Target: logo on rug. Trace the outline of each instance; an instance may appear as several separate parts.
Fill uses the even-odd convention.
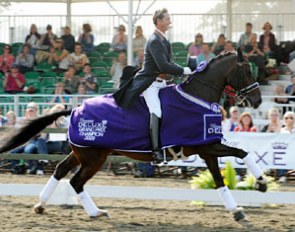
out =
[[[94,120],[89,120],[82,118],[80,118],[80,120],[78,124],[79,131],[79,135],[85,138],[84,139],[84,140],[89,141],[93,141],[98,137],[103,137],[106,131],[107,127],[107,120],[103,120],[100,122],[94,122]]]
[[[215,137],[220,138],[222,135],[221,119],[221,115],[214,115],[206,114],[208,115],[204,115],[204,139],[208,139],[215,138]]]

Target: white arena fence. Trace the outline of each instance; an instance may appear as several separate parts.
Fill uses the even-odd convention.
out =
[[[295,15],[292,13],[262,13],[216,14],[171,14],[173,25],[168,35],[171,42],[183,42],[187,44],[193,41],[196,33],[201,32],[204,36],[206,42],[213,42],[217,40],[219,34],[223,33],[227,35],[228,39],[237,42],[239,38],[240,34],[244,32],[245,23],[250,21],[253,25],[253,31],[259,34],[263,33],[262,32],[261,26],[268,21],[272,24],[274,33],[278,41],[294,40],[295,36],[295,32],[292,21],[295,22]],[[61,36],[63,27],[66,26],[67,19],[66,15],[34,15],[29,16],[25,15],[2,15],[0,18],[0,42],[11,43],[24,41],[26,36],[29,32],[30,25],[34,23],[38,26],[40,33],[44,33],[47,24],[52,24],[54,33]],[[72,33],[77,39],[81,31],[82,23],[91,23],[96,44],[103,42],[111,42],[113,36],[119,24],[126,24],[118,15],[71,15]],[[133,16],[141,19],[135,25],[141,25],[146,36],[150,35],[154,29],[151,23],[152,15],[148,14],[141,15],[135,15]],[[231,36],[229,30],[230,26],[228,24],[230,18],[232,22],[231,29]],[[126,18],[128,15],[121,15]]]

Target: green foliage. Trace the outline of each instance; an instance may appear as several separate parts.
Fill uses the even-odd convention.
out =
[[[228,186],[229,189],[235,189],[236,185],[237,185],[236,172],[231,163],[230,162],[226,162],[226,164],[225,168],[222,173],[224,178],[224,182],[226,186]]]
[[[197,177],[192,177],[192,180],[189,181],[190,184],[192,189],[198,189],[196,188],[203,189],[212,189],[216,186],[213,178],[209,170],[207,170],[199,172],[199,176]]]

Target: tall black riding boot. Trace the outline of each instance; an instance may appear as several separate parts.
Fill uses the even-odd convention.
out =
[[[150,119],[150,134],[152,149],[153,156],[154,162],[152,163],[157,164],[158,164],[164,161],[164,156],[161,150],[159,143],[159,126],[160,118],[159,118],[153,113],[152,112]]]

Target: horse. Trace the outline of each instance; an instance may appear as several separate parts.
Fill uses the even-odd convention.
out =
[[[101,107],[95,108],[94,115],[101,111],[107,114],[116,114],[116,112],[123,112],[123,115],[128,115],[131,111],[119,107],[112,99],[112,94],[87,99],[81,106],[70,110],[66,110],[43,116],[31,121],[25,126],[19,129],[0,149],[0,153],[10,150],[24,143],[32,137],[37,134],[61,116],[71,115],[69,131],[70,145],[72,150],[68,156],[57,165],[54,172],[40,193],[39,198],[39,203],[34,206],[35,212],[39,214],[43,213],[45,209],[45,205],[57,186],[60,180],[66,176],[69,171],[78,166],[80,166],[78,170],[70,180],[70,184],[77,194],[79,200],[87,214],[91,217],[109,216],[107,210],[99,209],[94,203],[89,195],[84,190],[84,186],[87,181],[92,178],[105,162],[108,156],[114,153],[131,158],[135,160],[150,162],[152,161],[151,151],[144,152],[120,149],[123,145],[121,144],[114,148],[112,142],[103,144],[99,146],[91,145],[91,141],[96,138],[102,138],[108,125],[106,122],[96,123],[88,119],[83,119],[78,122],[74,120],[74,115],[84,114],[88,111],[84,106],[88,104],[91,108],[91,104],[97,101],[103,103],[111,99],[115,112],[103,111]],[[246,103],[256,109],[262,102],[258,83],[255,80],[252,75],[249,63],[245,60],[239,49],[237,53],[229,53],[223,54],[213,59],[204,67],[199,67],[195,73],[186,79],[180,84],[168,86],[160,91],[160,96],[171,93],[187,101],[194,101],[197,99],[199,104],[213,108],[214,114],[219,122],[217,126],[209,121],[209,125],[213,125],[213,130],[217,131],[216,135],[220,135],[221,125],[221,115],[216,103],[220,101],[223,91],[226,86],[230,86],[235,92],[235,97],[239,104]],[[198,154],[205,162],[216,183],[216,187],[224,203],[226,209],[233,214],[233,218],[237,221],[245,218],[245,214],[243,208],[238,206],[229,189],[225,185],[218,164],[217,157],[234,156],[243,159],[247,167],[253,174],[256,178],[256,182],[255,186],[256,190],[263,192],[267,191],[267,181],[263,176],[263,172],[246,151],[236,148],[228,146],[222,142],[221,136],[213,136],[209,143],[201,144],[194,143],[197,141],[189,141],[189,143],[179,144],[180,150],[178,153],[169,145],[165,150],[168,156],[183,156],[187,157],[193,154]],[[138,100],[143,106],[134,105],[136,116],[140,115],[144,118],[148,118],[148,111],[142,96]],[[79,128],[87,143],[85,146],[80,145],[73,142],[75,136],[80,133],[71,132],[71,130],[79,124]],[[181,122],[191,122],[193,118],[184,118],[178,121],[172,118],[172,122],[168,123],[168,127],[174,126]],[[138,125],[131,121],[126,133],[132,134]],[[195,131],[191,128],[180,131],[176,136],[180,136],[187,131]],[[164,117],[165,112],[163,112],[162,127],[171,116]],[[149,140],[149,132],[147,128],[143,137]],[[87,132],[89,124],[96,129]],[[114,128],[115,132],[121,122],[120,120]],[[173,111],[177,109],[171,101]],[[148,120],[145,124],[148,129]],[[181,117],[188,117],[186,114]],[[142,110],[147,113],[141,113]],[[176,91],[181,88],[180,92]],[[136,139],[133,138],[134,144]],[[135,110],[139,107],[140,110]]]

